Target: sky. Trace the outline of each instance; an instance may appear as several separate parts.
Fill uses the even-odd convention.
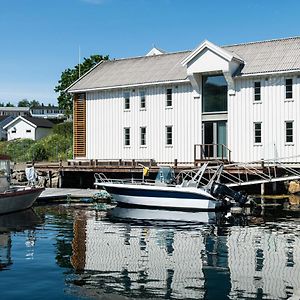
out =
[[[36,100],[45,104],[57,104],[57,95],[54,91],[62,72],[68,68],[73,68],[79,60],[94,54],[109,55],[111,59],[145,55],[154,46],[170,52],[195,49],[205,38],[218,45],[224,45],[295,36],[300,36],[300,0],[294,0],[195,0],[0,0],[0,102],[10,102],[17,104],[21,99]]]

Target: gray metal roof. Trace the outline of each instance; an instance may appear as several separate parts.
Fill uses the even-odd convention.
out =
[[[186,51],[184,52],[169,53],[160,55],[139,57],[107,61],[102,62],[91,71],[85,75],[68,90],[74,92],[89,89],[101,89],[126,86],[130,85],[147,84],[159,82],[178,81],[187,79],[187,74],[186,67],[181,66],[181,61],[193,51]],[[246,63],[236,76],[272,72],[289,71],[293,70],[300,71],[300,37],[289,38],[225,46],[221,47],[242,59]]]
[[[264,41],[226,46],[222,47],[229,51],[236,53],[244,60],[245,64],[238,75],[254,74],[261,73],[291,71],[293,70],[300,71],[300,37],[293,37],[291,38],[280,39],[274,40]]]

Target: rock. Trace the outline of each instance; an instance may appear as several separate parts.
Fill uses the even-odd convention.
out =
[[[289,182],[289,184],[288,189],[289,193],[294,194],[300,192],[300,182],[298,181],[293,181]]]
[[[296,195],[292,194],[294,195],[290,195],[289,197],[289,201],[290,205],[300,205],[300,196]]]

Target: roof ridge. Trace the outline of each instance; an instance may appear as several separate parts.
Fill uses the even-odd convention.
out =
[[[193,50],[184,50],[180,51],[168,52],[151,56],[139,56],[123,58],[120,58],[108,60],[103,61],[103,63],[119,61],[128,60],[144,58],[146,59],[154,57],[157,57],[171,55],[185,53],[191,52]]]
[[[223,48],[227,47],[240,46],[245,45],[258,44],[262,43],[273,42],[287,40],[296,39],[300,39],[300,36],[295,36],[291,37],[277,38],[264,40],[248,42],[240,43],[225,45],[219,46]]]

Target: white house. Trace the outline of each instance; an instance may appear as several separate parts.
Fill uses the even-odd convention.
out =
[[[218,46],[206,40],[193,51],[170,53],[151,51],[145,56],[101,62],[69,87],[68,91],[74,95],[74,158],[99,159],[153,159],[159,162],[171,162],[176,159],[180,162],[192,162],[196,159],[226,157],[232,161],[250,161],[280,157],[291,157],[289,161],[300,161],[296,156],[300,154],[300,37],[279,39],[226,46]]]
[[[11,116],[15,117],[22,116],[30,116],[30,108],[28,107],[0,107],[0,116]]]
[[[65,110],[58,108],[60,107],[54,106],[49,105],[47,106],[42,105],[40,106],[30,108],[30,113],[32,117],[50,119],[64,119],[65,117]]]
[[[36,118],[24,116],[19,116],[3,127],[3,128],[7,130],[7,137],[8,141],[21,138],[28,138],[33,140],[37,140],[42,138],[46,136],[50,133],[53,126],[53,123],[46,119]]]

